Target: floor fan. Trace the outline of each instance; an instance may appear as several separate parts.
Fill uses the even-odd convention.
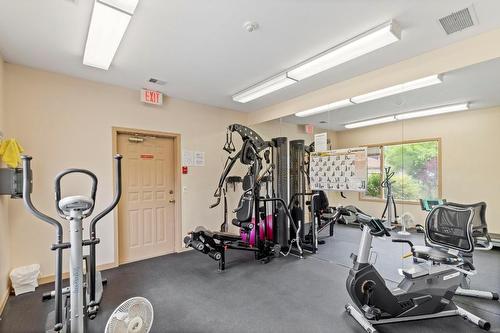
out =
[[[118,306],[110,317],[105,328],[105,333],[148,333],[151,328],[154,316],[153,308],[150,302],[146,299],[142,297],[134,297],[127,300]]]
[[[410,213],[406,212],[400,218],[400,223],[402,227],[402,228],[397,234],[407,236],[411,234],[406,230],[413,224],[414,221],[414,218]]]

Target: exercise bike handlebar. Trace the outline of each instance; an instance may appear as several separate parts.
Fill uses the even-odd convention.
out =
[[[370,232],[371,235],[378,237],[386,236],[389,237],[391,236],[389,232],[385,226],[383,224],[381,220],[373,217],[361,212],[357,212],[356,214],[358,221],[362,224],[367,226],[371,229]]]
[[[117,154],[114,156],[115,176],[115,194],[112,203],[105,209],[91,220],[90,229],[91,237],[95,237],[95,227],[96,223],[100,220],[115,208],[119,201],[122,193],[121,165],[122,155]]]
[[[59,203],[61,199],[61,181],[63,177],[69,174],[76,173],[84,174],[90,177],[92,181],[91,196],[90,196],[93,201],[93,204],[89,210],[85,214],[85,216],[90,216],[94,210],[96,198],[96,194],[98,182],[96,175],[90,171],[85,169],[72,168],[63,171],[56,176],[55,181],[55,203],[56,209],[58,213],[61,218],[66,218],[66,216],[62,210],[59,206]]]

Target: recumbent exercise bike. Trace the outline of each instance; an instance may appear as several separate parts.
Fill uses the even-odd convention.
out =
[[[390,233],[381,220],[367,215],[361,212],[357,212],[358,221],[363,225],[363,229],[358,254],[352,256],[353,264],[346,282],[347,290],[355,306],[347,304],[346,311],[369,333],[376,332],[374,325],[452,316],[460,316],[486,330],[490,330],[490,323],[456,305],[452,299],[463,280],[465,275],[472,275],[476,271],[463,269],[463,253],[471,253],[474,249],[474,242],[472,234],[472,223],[475,209],[449,206],[436,206],[428,215],[425,224],[426,242],[434,246],[414,246],[409,240],[393,239],[393,242],[406,243],[410,245],[413,257],[421,262],[402,271],[404,278],[395,289],[390,290],[374,266],[369,262],[373,237],[390,237]]]

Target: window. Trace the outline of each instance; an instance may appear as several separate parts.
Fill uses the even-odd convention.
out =
[[[389,166],[395,173],[393,178],[393,192],[395,200],[406,201],[416,201],[421,198],[439,198],[441,193],[440,184],[440,171],[439,167],[440,153],[440,144],[439,139],[416,141],[393,144],[387,144],[368,147],[368,178],[367,191],[361,195],[362,199],[376,199],[385,200],[386,194],[380,184],[384,178],[384,169]]]

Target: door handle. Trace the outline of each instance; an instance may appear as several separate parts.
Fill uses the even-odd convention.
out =
[[[168,203],[175,203],[175,200],[173,199],[168,201],[170,202]]]

